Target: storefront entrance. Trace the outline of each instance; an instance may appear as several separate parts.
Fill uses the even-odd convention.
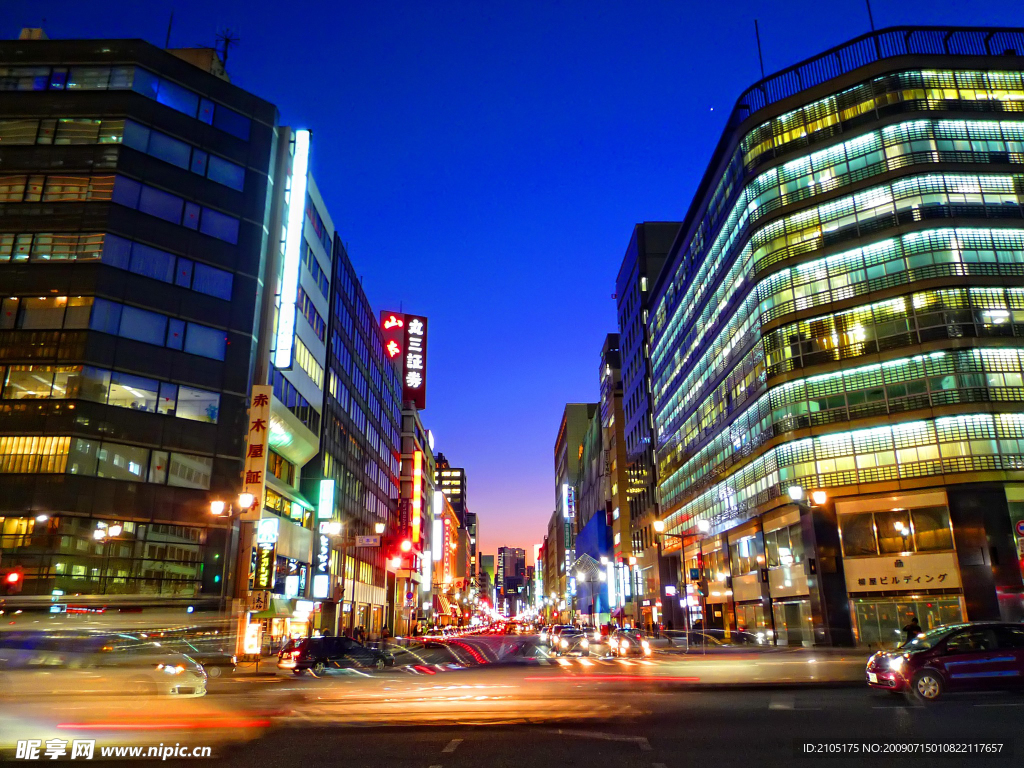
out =
[[[773,615],[775,623],[776,646],[800,646],[809,647],[813,645],[813,623],[809,598],[800,600],[782,602],[776,601],[773,605]]]
[[[963,621],[963,611],[960,597],[925,598],[880,600],[871,598],[858,598],[850,601],[854,616],[854,624],[858,642],[871,648],[894,648],[906,639],[901,629],[915,616],[923,630],[927,631],[941,625]]]

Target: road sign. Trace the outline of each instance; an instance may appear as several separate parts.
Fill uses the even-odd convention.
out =
[[[250,593],[249,598],[249,609],[254,612],[260,612],[266,610],[269,604],[269,591],[255,591]]]
[[[379,535],[368,535],[364,536],[355,536],[355,547],[379,547],[381,538]]]
[[[1024,537],[1024,519],[1017,521],[1015,529],[1018,536]]]

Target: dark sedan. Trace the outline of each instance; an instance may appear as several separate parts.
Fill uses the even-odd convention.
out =
[[[940,627],[919,635],[895,650],[875,653],[868,661],[866,671],[867,684],[871,687],[909,695],[926,702],[935,701],[948,692],[984,691],[1020,688],[1024,682],[1024,625],[1015,623],[975,622]]]
[[[395,664],[394,656],[388,652],[368,647],[350,638],[344,637],[314,637],[289,641],[279,655],[278,667],[299,674],[307,670],[311,671],[314,675],[320,675],[331,669],[362,667],[380,670]]]

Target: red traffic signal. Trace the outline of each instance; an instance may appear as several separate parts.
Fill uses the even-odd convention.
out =
[[[401,551],[404,553],[410,552],[412,548],[412,543],[409,539],[405,539],[401,542],[400,547]]]

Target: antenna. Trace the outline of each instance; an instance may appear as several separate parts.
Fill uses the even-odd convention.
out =
[[[165,42],[165,49],[170,49],[170,41],[172,29],[173,24],[174,14],[173,10],[171,10],[168,24]]]
[[[765,77],[765,74],[761,44],[758,24],[758,20],[754,18],[755,33],[757,44],[761,76],[762,81]]]
[[[871,31],[875,33],[875,25],[873,20],[873,16],[871,7],[870,0],[865,0]]]
[[[229,49],[240,42],[241,38],[234,34],[231,28],[218,29],[216,36],[218,47],[223,49],[218,51],[221,55],[222,61],[226,69],[228,59]]]

